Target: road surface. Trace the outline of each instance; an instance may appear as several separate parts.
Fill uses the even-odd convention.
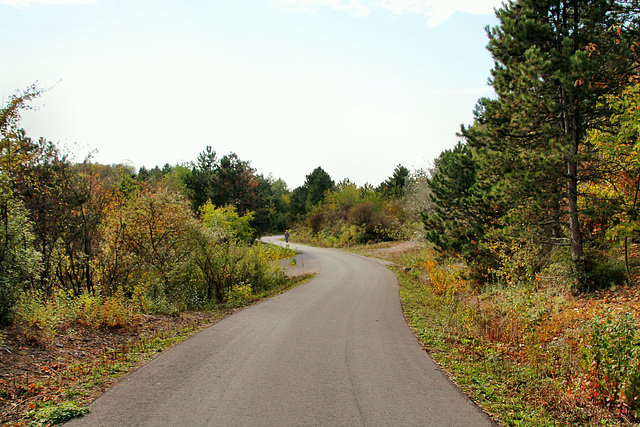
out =
[[[291,248],[301,250],[308,263],[320,271],[314,279],[283,294],[243,310],[221,321],[166,352],[126,377],[90,405],[91,413],[70,422],[68,426],[423,426],[490,426],[494,423],[466,397],[437,367],[422,349],[403,318],[395,275],[377,262],[340,251],[314,248],[292,244]]]

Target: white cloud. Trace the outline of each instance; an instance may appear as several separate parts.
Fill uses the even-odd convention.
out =
[[[429,26],[434,27],[444,22],[456,12],[464,12],[474,14],[493,14],[495,8],[501,6],[503,0],[459,0],[455,1],[449,0],[271,0],[272,7],[290,12],[301,13],[312,15],[322,9],[326,9],[351,13],[354,17],[363,18],[367,16],[375,9],[384,10],[394,15],[398,15],[406,13],[424,15]]]
[[[95,3],[95,0],[0,0],[0,5],[6,5],[16,7],[27,7],[34,3],[59,5],[68,4],[78,3],[85,4]]]
[[[312,15],[325,8],[336,11],[347,12],[358,18],[364,18],[370,13],[371,8],[363,4],[357,0],[271,0],[272,7],[283,10],[287,12],[301,13],[309,15]]]
[[[503,2],[500,0],[460,0],[456,1],[446,0],[379,0],[377,3],[378,6],[389,11],[393,14],[401,14],[405,13],[422,14],[426,16],[428,25],[433,27],[444,22],[456,12],[464,12],[474,14],[493,14],[495,7],[499,7]]]

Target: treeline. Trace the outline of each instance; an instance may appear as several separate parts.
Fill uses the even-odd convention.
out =
[[[424,214],[427,237],[443,256],[460,256],[467,262],[477,283],[504,283],[514,285],[530,285],[542,277],[553,277],[572,282],[576,290],[588,290],[630,280],[633,275],[631,252],[640,235],[639,211],[640,167],[638,152],[640,121],[639,73],[640,35],[638,29],[639,4],[635,1],[522,1],[506,3],[497,13],[500,24],[488,30],[490,51],[495,62],[490,81],[497,96],[478,100],[473,124],[461,128],[461,143],[437,157],[429,185],[432,192],[433,210]]]
[[[68,305],[88,296],[94,298],[91,306],[98,307],[110,297],[120,308],[154,312],[170,312],[200,308],[227,302],[234,292],[257,293],[283,284],[285,278],[278,260],[292,253],[253,243],[258,234],[285,228],[289,192],[284,182],[260,175],[233,153],[218,159],[209,146],[194,163],[136,171],[128,165],[103,165],[90,162],[74,163],[52,143],[44,139],[33,140],[19,127],[20,113],[40,93],[35,86],[22,93],[13,96],[0,112],[0,322],[8,322],[16,315],[29,318],[51,301],[61,301]]]
[[[391,176],[375,188],[369,184],[359,187],[347,178],[337,184],[319,167],[306,177],[305,184],[292,192],[290,209],[295,236],[304,241],[327,246],[337,247],[386,241],[410,239],[423,234],[421,230],[420,214],[429,203],[425,171],[410,172],[405,166],[398,165]]]
[[[219,157],[211,147],[206,147],[194,162],[135,170],[129,165],[102,165],[89,161],[73,162],[54,144],[45,139],[33,140],[20,127],[20,114],[41,92],[34,86],[14,96],[0,111],[0,322],[8,322],[16,316],[32,318],[36,309],[56,300],[66,305],[88,295],[98,300],[114,297],[119,305],[135,303],[137,311],[168,312],[196,309],[227,302],[235,291],[256,293],[280,285],[285,279],[277,260],[292,254],[253,243],[259,235],[282,232],[291,225],[300,224],[296,229],[332,237],[347,243],[386,240],[400,236],[399,227],[391,207],[402,194],[410,172],[400,165],[392,177],[377,187],[358,188],[347,180],[337,185],[320,166],[311,172],[303,185],[291,191],[283,180],[261,175],[234,153]]]

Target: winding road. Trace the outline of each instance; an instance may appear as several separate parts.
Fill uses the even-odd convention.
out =
[[[124,378],[89,406],[92,412],[65,425],[70,426],[446,426],[490,426],[495,424],[444,375],[423,350],[404,320],[398,294],[397,279],[391,271],[373,260],[339,251],[290,244],[302,253],[298,268],[316,269],[320,272],[314,279],[285,293],[243,310],[219,322],[168,351]]]

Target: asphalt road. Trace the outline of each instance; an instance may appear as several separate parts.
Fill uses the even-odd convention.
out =
[[[124,378],[90,406],[91,413],[70,422],[68,426],[442,426],[484,426],[494,425],[437,367],[422,349],[403,318],[395,274],[372,260],[334,250],[312,248],[291,244],[320,272],[314,279],[283,294],[241,311],[214,325],[173,348]]]

